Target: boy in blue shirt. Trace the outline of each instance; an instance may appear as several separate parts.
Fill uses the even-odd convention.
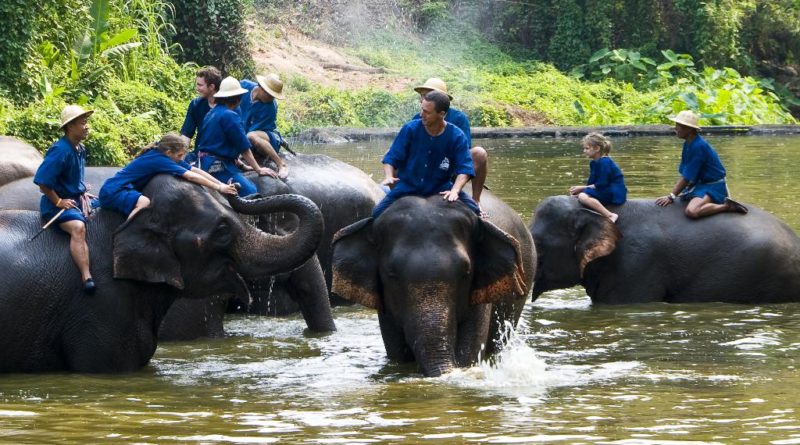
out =
[[[214,95],[217,105],[206,116],[201,127],[202,131],[197,142],[197,146],[200,168],[222,182],[236,182],[241,185],[240,194],[245,197],[258,192],[255,184],[244,176],[236,165],[236,161],[240,155],[248,165],[260,175],[264,176],[274,174],[271,170],[258,165],[250,149],[251,145],[244,130],[241,117],[235,110],[239,106],[241,98],[248,91],[240,87],[239,81],[229,76],[221,82],[220,91]]]
[[[215,106],[214,94],[218,93],[222,77],[220,71],[216,68],[212,66],[208,66],[201,69],[196,72],[196,82],[195,86],[198,96],[190,102],[180,133],[190,139],[194,136],[196,131],[198,135],[197,140],[200,140],[200,132],[201,126],[206,115]],[[197,159],[197,151],[195,146],[195,150],[186,157],[187,163],[194,163]]]
[[[624,181],[624,177],[621,170],[613,160],[608,156],[611,149],[611,140],[599,133],[594,132],[586,135],[582,141],[583,153],[590,158],[590,175],[585,186],[574,186],[569,189],[570,195],[577,195],[579,202],[584,206],[595,211],[608,218],[615,223],[618,218],[617,214],[609,211],[605,205],[621,205],[626,201],[627,191]]]
[[[741,204],[729,198],[725,179],[726,171],[721,162],[717,153],[699,134],[698,117],[689,110],[684,110],[671,120],[675,123],[676,136],[685,140],[683,146],[679,168],[680,177],[670,194],[657,199],[656,204],[660,206],[666,206],[674,202],[679,195],[685,200],[690,200],[685,209],[686,216],[695,219],[724,212],[748,213],[748,209]]]
[[[176,176],[215,190],[221,193],[234,195],[238,192],[233,184],[224,184],[204,171],[190,165],[183,160],[189,145],[189,138],[175,133],[166,133],[159,142],[151,145],[141,154],[104,183],[100,190],[99,197],[101,207],[122,213],[129,219],[142,209],[150,205],[150,199],[140,193],[154,176],[162,173]]]
[[[450,104],[448,96],[440,91],[431,91],[425,95],[421,105],[421,118],[411,121],[404,125],[383,159],[385,178],[381,184],[391,188],[386,197],[374,207],[372,217],[377,218],[396,200],[406,195],[427,196],[439,194],[449,202],[460,200],[476,213],[480,215],[480,209],[477,203],[461,190],[467,181],[475,175],[466,135],[461,130],[444,119]]]
[[[38,185],[43,195],[40,201],[40,211],[43,219],[48,222],[62,212],[55,220],[59,228],[70,235],[70,253],[81,275],[84,292],[93,293],[97,288],[90,271],[89,249],[86,240],[86,217],[89,213],[88,202],[84,198],[86,187],[84,180],[84,173],[86,157],[86,151],[81,142],[88,137],[89,131],[88,118],[93,112],[76,105],[67,105],[61,113],[61,128],[65,135],[52,145],[48,150],[32,181]]]
[[[469,120],[465,113],[455,108],[450,107],[445,117],[445,121],[449,122],[462,130],[466,137],[470,152],[473,162],[475,174],[472,180],[472,197],[474,201],[480,205],[480,198],[488,173],[488,155],[485,149],[479,146],[472,147],[471,142],[471,129]],[[438,78],[429,78],[424,84],[413,89],[420,95],[421,101],[427,93],[434,90],[445,93],[452,102],[452,97],[448,92],[446,83],[442,80]],[[417,113],[412,119],[419,119],[421,114]]]
[[[265,156],[275,163],[277,170],[277,177],[284,179],[288,176],[288,167],[278,155],[281,146],[286,144],[278,131],[276,122],[278,109],[277,99],[284,99],[282,92],[283,84],[275,73],[267,76],[256,76],[257,83],[246,79],[240,82],[240,86],[248,91],[242,98],[239,109],[248,139],[257,152]]]

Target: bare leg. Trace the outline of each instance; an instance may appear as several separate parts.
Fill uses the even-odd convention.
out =
[[[488,173],[488,156],[486,150],[481,147],[473,147],[470,151],[474,166],[475,172],[475,176],[472,180],[472,197],[480,206],[480,198]]]
[[[590,196],[584,192],[578,194],[578,199],[581,204],[586,207],[590,209],[595,211],[603,216],[608,218],[615,223],[618,218],[618,215],[607,210],[600,201],[595,198]]]
[[[150,199],[143,195],[138,198],[138,199],[136,204],[134,208],[128,216],[127,219],[129,220],[137,213],[150,205]]]
[[[84,222],[77,220],[72,220],[60,224],[59,227],[70,235],[70,252],[73,259],[80,272],[83,282],[91,278],[88,246],[86,242],[86,228]]]
[[[261,131],[252,131],[247,134],[248,139],[255,148],[259,152],[274,162],[278,169],[278,178],[285,179],[288,175],[288,167],[284,163],[270,143],[269,138],[265,132]]]
[[[693,197],[685,209],[685,215],[691,219],[696,219],[713,215],[719,213],[726,212],[731,210],[729,204],[716,204],[712,202],[710,196],[706,195],[703,198]]]

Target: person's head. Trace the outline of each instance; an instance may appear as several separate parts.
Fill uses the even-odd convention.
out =
[[[78,105],[67,105],[62,111],[60,116],[61,124],[61,128],[69,139],[75,141],[80,141],[85,140],[88,136],[90,128],[87,120],[94,110],[86,110]]]
[[[674,117],[670,118],[671,121],[675,122],[675,128],[676,136],[682,139],[689,139],[696,135],[700,129],[698,122],[698,116],[690,110],[683,110]]]
[[[218,92],[214,94],[215,102],[231,109],[235,108],[239,105],[242,95],[248,92],[247,90],[241,87],[239,81],[231,76],[227,76],[220,84],[220,88]]]
[[[449,95],[446,83],[442,80],[438,78],[429,78],[423,85],[413,88],[420,96],[420,100],[422,101],[427,93],[431,91],[439,91],[447,95],[450,100],[452,100],[452,96]]]
[[[443,122],[445,117],[450,106],[450,101],[447,95],[440,91],[432,90],[425,95],[421,104],[421,111],[420,116],[425,126],[429,126],[436,123],[441,120]]]
[[[583,137],[582,142],[583,153],[588,157],[593,158],[597,155],[598,158],[609,154],[612,148],[612,144],[609,138],[597,132],[592,132]]]
[[[283,94],[283,84],[278,75],[274,73],[271,73],[266,76],[257,75],[256,78],[258,84],[258,88],[253,91],[259,91],[253,96],[258,100],[265,102],[270,102],[275,98],[283,100],[285,97]]]
[[[166,155],[175,162],[182,160],[186,155],[189,145],[189,138],[176,132],[170,132],[163,135],[157,145],[157,149]]]
[[[206,66],[196,72],[196,91],[199,96],[207,98],[213,97],[219,90],[222,79],[221,72],[216,67],[210,66]]]

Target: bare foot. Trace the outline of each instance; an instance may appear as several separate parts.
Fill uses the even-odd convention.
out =
[[[619,215],[614,213],[609,213],[608,217],[611,221],[612,223],[616,223],[619,217]]]
[[[278,176],[280,179],[284,179],[288,177],[289,169],[287,168],[289,167],[284,164],[279,168],[278,172]]]

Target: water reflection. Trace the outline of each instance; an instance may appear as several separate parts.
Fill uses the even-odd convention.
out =
[[[617,307],[592,306],[582,290],[577,288],[547,293],[527,307],[508,348],[492,362],[434,379],[420,379],[412,366],[387,362],[375,312],[358,308],[336,308],[337,332],[328,336],[308,335],[301,317],[277,319],[238,315],[226,319],[228,338],[161,344],[149,367],[132,374],[117,376],[48,374],[0,376],[0,443],[637,443],[800,443],[800,417],[796,409],[797,361],[800,356],[800,313],[796,305],[744,306],[720,304],[684,305],[649,304]],[[568,186],[583,182],[589,169],[576,140],[480,141],[491,153],[490,187],[527,220],[542,197],[566,192]],[[729,170],[731,191],[739,198],[776,214],[796,230],[800,227],[794,175],[800,153],[800,138],[710,137]],[[615,139],[614,157],[624,170],[632,197],[652,197],[665,193],[676,180],[680,141],[674,138]],[[324,147],[325,152],[354,164],[379,178],[382,174],[378,159],[389,143]],[[310,152],[322,147],[300,147]]]

